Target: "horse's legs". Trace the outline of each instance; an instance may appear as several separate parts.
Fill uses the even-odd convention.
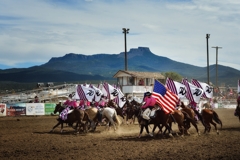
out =
[[[58,122],[55,126],[54,126],[50,132],[53,132],[54,129],[62,123],[59,121]]]
[[[208,122],[204,121],[203,120],[205,129],[204,131],[204,135],[207,131],[210,132],[211,127],[209,122],[207,121]]]
[[[110,119],[110,123],[113,125],[115,132],[116,130],[116,126],[114,122],[112,116]]]
[[[219,133],[219,132],[217,128],[217,124],[212,121],[210,123],[214,126],[217,133],[218,135]],[[209,131],[210,131],[210,130],[209,129]]]

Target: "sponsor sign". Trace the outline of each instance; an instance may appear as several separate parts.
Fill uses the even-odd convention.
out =
[[[6,104],[4,104],[0,103],[0,116],[6,116]]]
[[[7,116],[17,116],[26,115],[26,104],[24,103],[17,103],[13,104],[7,104],[6,110]]]
[[[51,113],[53,113],[55,109],[56,104],[54,103],[45,103],[45,115],[51,115]]]
[[[44,103],[26,103],[26,115],[44,115],[45,110],[44,107]]]

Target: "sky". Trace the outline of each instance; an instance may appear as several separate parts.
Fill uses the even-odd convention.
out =
[[[124,36],[122,28],[130,28],[129,33],[127,35],[127,51],[133,48],[144,47],[148,47],[152,53],[177,61],[201,67],[207,67],[207,41],[206,34],[210,34],[208,41],[209,65],[216,64],[216,48],[211,47],[223,47],[218,49],[218,64],[231,67],[240,70],[239,56],[240,46],[240,1],[238,0],[0,0],[0,69],[17,68],[25,68],[46,63],[53,57],[61,57],[69,53],[92,55],[103,53],[110,54],[118,54],[125,51],[125,45]]]

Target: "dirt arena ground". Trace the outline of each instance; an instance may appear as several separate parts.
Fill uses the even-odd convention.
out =
[[[137,136],[139,132],[139,128],[138,124],[132,125],[128,125],[124,124],[120,126],[116,132],[112,131],[105,131],[105,126],[99,126],[94,133],[85,133],[76,134],[71,127],[64,127],[64,133],[60,134],[60,127],[56,128],[53,133],[48,133],[56,123],[56,116],[18,117],[0,117],[0,160],[21,159],[29,159],[33,160],[40,159],[53,159],[62,160],[66,159],[93,160],[117,159],[122,160],[144,160],[167,159],[179,160],[194,159],[222,159],[226,160],[235,159],[240,159],[240,123],[237,117],[233,116],[234,109],[215,109],[223,123],[219,136],[213,128],[209,134],[203,134],[204,129],[201,123],[197,124],[202,134],[199,137],[194,128],[190,129],[191,136],[178,137],[176,136],[173,138],[158,136],[152,138],[145,134],[140,140]],[[173,129],[177,131],[175,123]]]

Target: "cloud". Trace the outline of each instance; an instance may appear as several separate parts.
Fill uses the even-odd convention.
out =
[[[12,0],[8,1],[0,1],[0,64],[20,68],[22,64],[41,64],[45,63],[53,57],[59,57],[63,56],[67,53],[75,53],[89,55],[101,53],[117,54],[124,51],[124,36],[122,32],[122,28],[131,28],[127,37],[127,49],[136,48],[140,46],[149,47],[152,52],[157,55],[167,57],[174,60],[203,67],[207,66],[206,47],[206,34],[210,32],[209,45],[209,58],[210,64],[215,64],[216,56],[216,51],[211,46],[220,46],[219,55],[218,59],[220,64],[240,69],[239,61],[237,60],[239,47],[238,43],[240,39],[239,32],[240,19],[239,2],[232,0],[214,0],[210,1],[204,0],[193,0],[171,1],[163,0],[159,1],[155,0],[141,0],[137,1],[131,0],[126,1],[108,0],[102,1],[92,0],[61,0],[63,1],[49,0],[40,1],[34,0]]]

